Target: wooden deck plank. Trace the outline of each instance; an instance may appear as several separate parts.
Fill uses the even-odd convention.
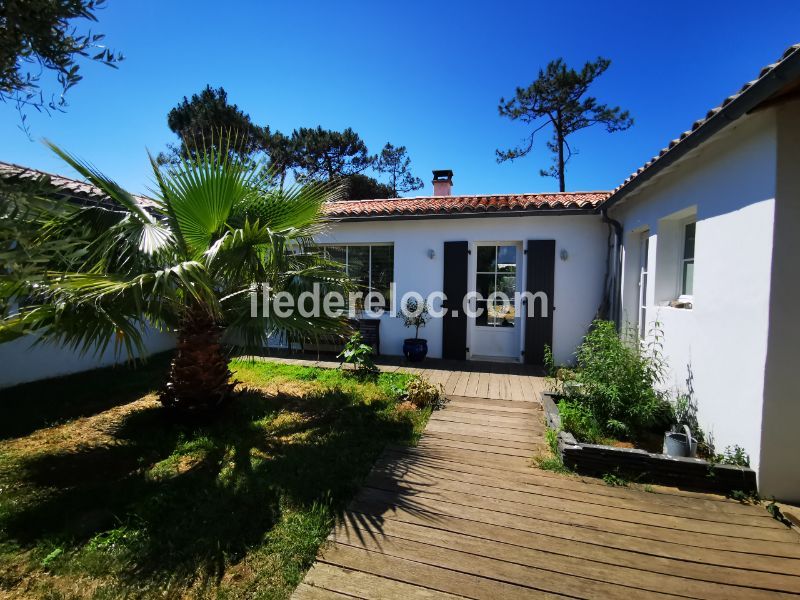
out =
[[[460,434],[484,437],[488,439],[494,439],[502,441],[506,441],[531,442],[531,436],[529,432],[517,432],[507,431],[501,428],[493,428],[489,430],[485,427],[477,427],[473,425],[452,422],[437,419],[429,422],[425,432],[439,432],[455,434]]]
[[[534,401],[517,401],[501,399],[491,399],[462,396],[453,396],[451,401],[476,405],[485,405],[489,403],[495,408],[525,408],[525,409],[542,411],[541,403],[538,400]]]
[[[520,419],[535,424],[541,424],[541,411],[530,409],[519,409],[515,410],[502,408],[476,406],[469,403],[449,402],[449,407],[452,413],[468,413],[481,416],[490,416],[509,419]]]
[[[498,398],[507,397],[502,393],[501,386],[501,375],[498,373],[489,373],[488,376],[488,384],[486,398]]]
[[[331,590],[313,586],[306,583],[301,583],[293,593],[292,598],[296,600],[352,600],[352,598],[365,598],[365,596],[359,596],[345,595]]]
[[[362,598],[366,600],[381,600],[387,598],[406,598],[410,600],[463,600],[464,596],[459,596],[362,572],[357,570],[341,568],[335,565],[320,562],[315,564],[309,572],[304,581],[314,586],[318,589],[329,590],[348,598]]]
[[[474,450],[495,455],[514,456],[529,459],[535,452],[527,448],[523,449],[513,447],[493,445],[486,444],[481,441],[476,442],[450,438],[446,436],[427,436],[419,444],[424,448],[430,446],[439,447]]]
[[[478,397],[478,386],[479,380],[481,373],[476,371],[471,371],[469,374],[469,379],[465,391],[464,395],[472,397]]]
[[[453,393],[458,396],[467,396],[467,389],[469,386],[469,381],[470,375],[469,371],[461,371],[458,378],[458,382],[455,387],[455,391]]]
[[[506,440],[493,437],[476,435],[469,433],[456,433],[440,430],[435,422],[431,427],[426,429],[426,438],[445,439],[494,446],[527,450],[530,455],[541,449],[541,444],[528,440]]]
[[[541,415],[542,411],[538,406],[525,406],[520,402],[514,402],[520,406],[503,406],[496,404],[496,400],[486,399],[484,403],[466,402],[457,398],[451,398],[448,403],[451,408],[456,408],[472,410],[490,410],[496,413],[507,414],[518,414]]]
[[[445,384],[445,394],[448,396],[455,395],[458,381],[461,374],[459,371],[449,371],[449,375],[446,383]]]

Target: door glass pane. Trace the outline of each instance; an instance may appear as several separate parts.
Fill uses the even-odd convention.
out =
[[[495,274],[476,274],[476,290],[485,300],[492,293],[495,291]]]
[[[513,327],[514,323],[515,311],[512,303],[507,304],[499,303],[489,303],[488,310],[488,321],[490,325],[501,327]]]
[[[517,246],[499,246],[498,249],[497,270],[503,272],[515,272],[517,259],[516,255],[517,251]]]
[[[516,293],[516,275],[510,275],[499,273],[497,277],[496,291],[504,293],[509,299],[509,300],[513,302],[515,291]]]
[[[487,301],[476,301],[476,320],[475,322],[477,326],[489,326],[488,320],[487,305]]]
[[[494,246],[477,246],[477,272],[495,272],[496,256],[496,252],[497,248]]]

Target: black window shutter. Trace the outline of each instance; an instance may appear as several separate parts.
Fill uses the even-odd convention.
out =
[[[467,291],[468,265],[468,242],[464,241],[444,242],[443,266],[444,268],[443,291],[447,299],[445,306],[448,310],[443,319],[443,329],[442,356],[446,359],[464,360],[466,356],[467,317],[464,313],[462,304]]]
[[[527,240],[527,281],[526,290],[532,294],[544,292],[547,298],[547,311],[543,314],[541,302],[537,300],[531,310],[526,305],[525,358],[525,363],[535,365],[542,365],[544,361],[544,348],[546,344],[552,348],[553,340],[554,282],[555,256],[555,240]]]

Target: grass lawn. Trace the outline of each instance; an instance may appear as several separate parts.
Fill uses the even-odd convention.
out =
[[[346,372],[268,363],[232,362],[242,393],[216,420],[188,425],[171,421],[161,408],[154,394],[166,371],[168,356],[157,357],[138,369],[107,369],[0,391],[0,596],[15,598],[286,598],[299,582],[336,519],[387,442],[413,444],[418,438],[430,412],[402,410],[395,400],[410,376],[394,373],[360,379]]]

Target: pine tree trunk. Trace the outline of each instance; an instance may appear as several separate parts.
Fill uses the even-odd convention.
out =
[[[565,192],[565,178],[564,151],[564,139],[559,132],[557,135],[558,153],[558,165],[559,187],[560,192]]]
[[[188,411],[194,411],[219,407],[231,397],[235,382],[231,381],[232,374],[228,367],[228,359],[220,343],[221,328],[204,309],[191,309],[184,318],[178,335],[177,352],[171,363],[168,380],[160,395],[160,400],[165,407]]]

